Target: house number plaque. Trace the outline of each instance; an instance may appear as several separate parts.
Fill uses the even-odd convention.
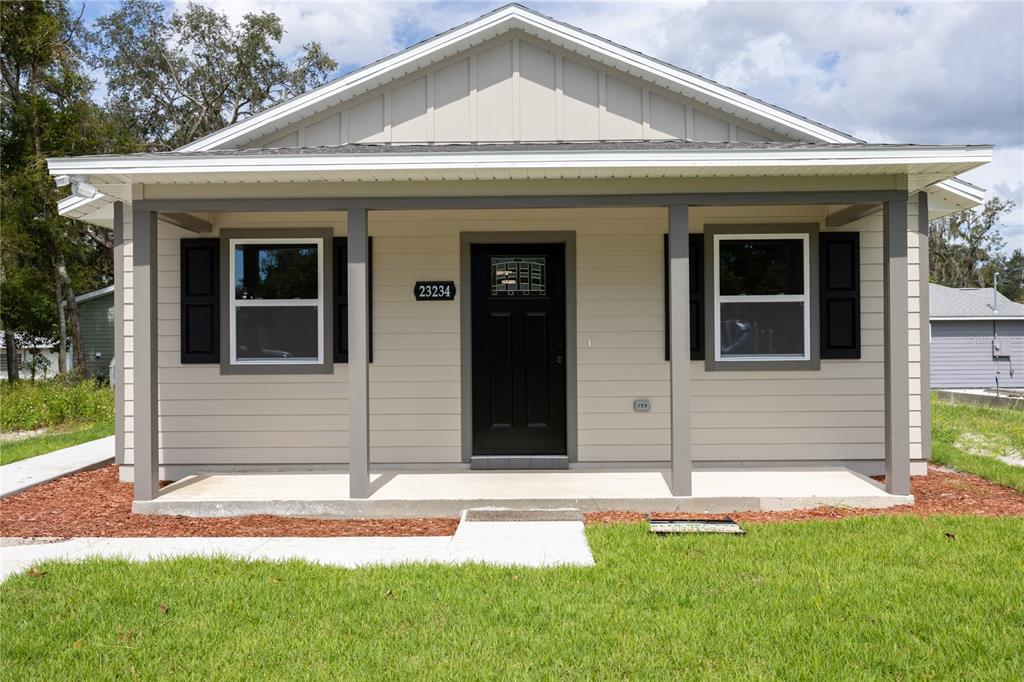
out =
[[[451,281],[417,281],[414,286],[414,295],[416,301],[454,300],[456,292],[455,282]]]

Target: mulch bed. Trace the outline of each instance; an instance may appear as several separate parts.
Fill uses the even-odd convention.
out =
[[[0,500],[0,537],[164,537],[175,536],[226,537],[230,536],[269,537],[385,536],[394,537],[453,535],[458,524],[458,518],[361,519],[311,519],[260,515],[226,518],[197,518],[182,516],[142,515],[131,514],[132,484],[119,481],[116,464],[64,477]]]
[[[810,520],[827,520],[879,515],[911,515],[920,516],[943,515],[1008,516],[1024,516],[1024,493],[991,482],[980,477],[930,465],[928,476],[913,476],[910,483],[916,504],[880,509],[855,509],[832,507],[821,507],[813,509],[771,512],[742,512],[725,515],[707,514],[644,514],[633,512],[601,512],[585,514],[585,522],[589,524],[638,522],[651,518],[723,518],[727,515],[737,521],[758,522],[786,522]]]
[[[454,534],[458,518],[365,519],[345,520],[311,519],[260,515],[226,518],[196,518],[183,516],[139,515],[131,514],[132,484],[118,481],[117,467],[113,465],[61,478],[0,500],[0,537],[166,537],[189,536],[212,537],[244,536],[248,537],[409,536],[448,536]],[[832,507],[780,512],[742,512],[728,515],[737,521],[770,522],[837,519],[874,515],[940,515],[1024,516],[1024,493],[988,481],[980,477],[931,466],[928,475],[911,478],[916,504],[882,509],[851,509]],[[682,517],[722,518],[726,515],[688,514],[643,514],[635,512],[599,512],[584,514],[587,524],[638,522],[649,518]]]

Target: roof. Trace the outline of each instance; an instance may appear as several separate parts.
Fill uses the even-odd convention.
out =
[[[326,147],[153,153],[48,159],[50,173],[87,176],[95,183],[158,183],[162,184],[243,182],[258,183],[556,179],[665,178],[698,177],[730,178],[837,175],[907,175],[912,179],[907,188],[910,193],[990,161],[993,149],[987,146],[939,146],[808,143],[700,143],[677,140],[666,142],[633,142],[405,145],[350,144]]]
[[[568,141],[496,143],[486,142],[444,143],[421,144],[415,143],[349,143],[337,145],[305,147],[237,148],[188,151],[143,152],[124,155],[95,155],[87,157],[68,157],[97,159],[211,157],[244,157],[310,155],[393,154],[445,154],[468,153],[622,151],[819,151],[825,152],[847,150],[868,151],[903,150],[938,151],[960,149],[991,150],[989,145],[942,145],[802,142],[754,141],[695,141],[679,139],[661,139],[656,140]]]
[[[984,319],[1024,319],[1024,304],[1016,303],[999,293],[995,293],[999,311],[993,309],[993,288],[952,288],[936,284],[929,284],[929,308],[931,320]]]
[[[76,296],[76,303],[81,303],[114,294],[115,285],[110,285],[110,286],[99,289]]]

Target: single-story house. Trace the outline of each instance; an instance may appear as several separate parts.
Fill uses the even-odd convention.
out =
[[[115,326],[114,285],[106,287],[76,296],[85,360],[89,376],[95,378],[108,379],[112,362],[114,358],[114,332]]]
[[[665,470],[672,496],[691,496],[694,470],[777,467],[840,468],[885,476],[889,492],[906,495],[912,472],[924,473],[929,452],[927,349],[927,220],[981,203],[984,191],[955,177],[992,160],[991,146],[869,143],[520,6],[508,5],[170,152],[49,159],[50,174],[67,177],[75,193],[60,203],[61,213],[112,228],[115,241],[115,355],[125,357],[117,391],[117,459],[139,502],[156,498],[160,481],[200,472],[263,471],[346,472],[351,499],[371,496],[371,472],[479,469]]]
[[[57,374],[58,366],[57,349],[52,341],[44,339],[35,339],[17,347],[19,379],[38,379],[51,378]],[[0,333],[0,380],[9,380],[9,372],[5,341]],[[34,358],[40,358],[44,360],[38,364],[34,377],[31,366]]]
[[[997,388],[1024,389],[1024,304],[1013,302],[992,288],[975,288],[957,289],[930,283],[930,374],[932,388]]]

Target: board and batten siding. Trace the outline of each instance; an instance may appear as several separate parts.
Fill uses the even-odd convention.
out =
[[[410,143],[689,139],[699,141],[752,141],[783,140],[778,135],[625,73],[617,71],[516,31],[492,40],[322,112],[245,145],[249,148],[307,147],[353,143]]]
[[[635,465],[668,462],[670,431],[669,363],[664,359],[663,236],[667,227],[666,209],[593,209],[370,212],[373,243],[373,362],[370,368],[370,436],[373,466],[455,466],[461,463],[459,302],[414,302],[412,294],[414,280],[460,280],[460,232],[575,231],[577,271],[578,457],[581,466]],[[705,463],[848,463],[875,472],[883,462],[883,350],[882,217],[876,213],[840,229],[861,231],[862,359],[823,361],[820,371],[706,372],[703,362],[691,362],[694,460]],[[347,463],[347,367],[336,363],[334,375],[222,376],[217,365],[181,365],[179,354],[179,239],[195,235],[161,222],[158,249],[159,402],[160,456],[167,476],[228,468],[322,469]],[[691,230],[701,232],[706,224],[824,222],[825,207],[692,208]],[[911,231],[908,273],[910,289],[911,460],[921,461],[920,322],[916,232]],[[225,227],[331,227],[337,236],[345,233],[344,214],[218,214],[214,233]],[[130,224],[126,227],[125,266],[126,463],[132,462],[132,292]],[[651,413],[633,412],[634,398],[650,398]],[[910,225],[915,225],[916,202],[910,201]]]
[[[997,376],[1000,388],[1024,388],[1024,320],[937,320],[931,322],[931,376],[933,388],[995,388]],[[993,338],[997,335],[1002,340],[1002,350],[1009,353],[1009,358],[993,358]]]

